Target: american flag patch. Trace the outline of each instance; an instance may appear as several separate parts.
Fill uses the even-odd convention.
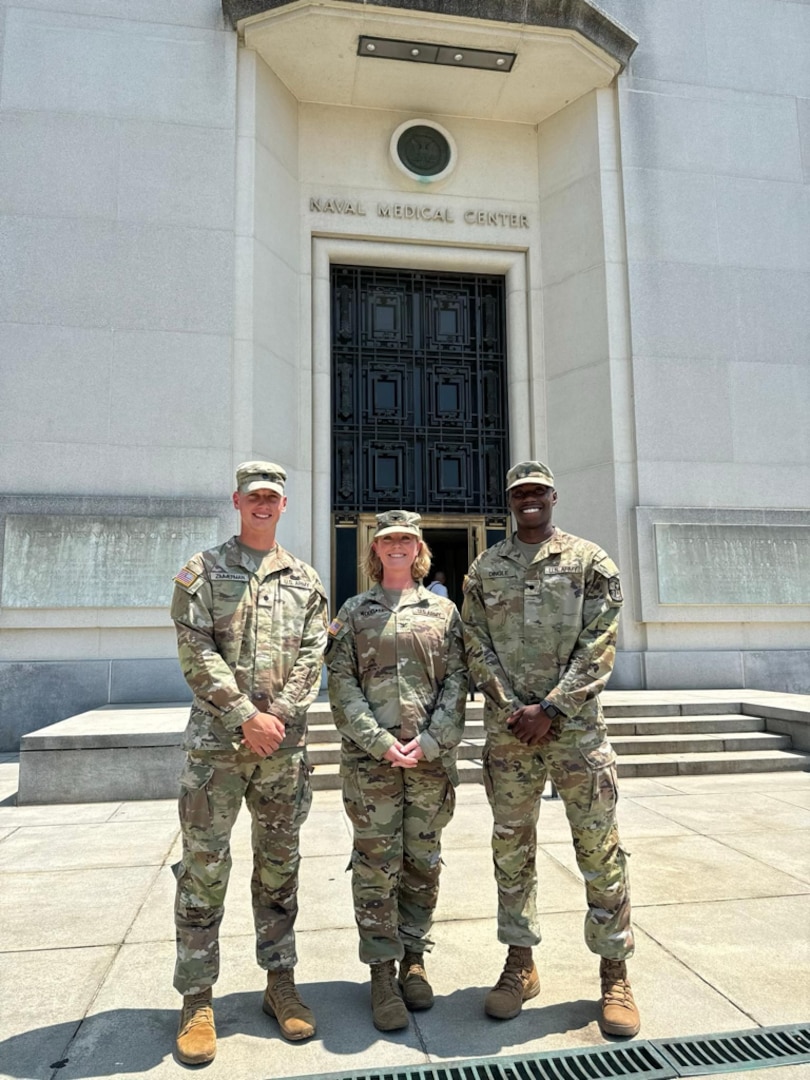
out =
[[[328,633],[333,636],[337,635],[344,625],[339,619],[335,618],[330,622],[328,629]]]
[[[199,576],[200,575],[192,571],[187,567],[182,568],[174,578],[175,582],[187,588],[193,585]]]

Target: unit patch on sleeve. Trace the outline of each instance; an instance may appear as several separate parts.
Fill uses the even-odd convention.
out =
[[[328,634],[333,637],[338,635],[344,624],[339,620],[340,619],[335,618],[330,622],[328,629]]]
[[[623,597],[619,577],[615,576],[608,579],[608,590],[610,598],[615,602],[620,603],[623,601]]]
[[[199,577],[199,574],[187,567],[183,567],[174,578],[174,582],[190,590]]]

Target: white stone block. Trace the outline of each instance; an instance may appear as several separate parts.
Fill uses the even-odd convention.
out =
[[[628,3],[619,0],[606,7],[612,14],[613,8],[619,7],[618,18],[628,26],[639,40],[639,44],[630,61],[629,70],[632,79],[652,79],[679,83],[688,82],[694,84],[706,83],[707,70],[705,39],[701,6],[685,7],[682,0],[655,0],[651,2],[632,0]]]
[[[732,366],[730,383],[733,445],[735,460],[790,466],[800,464],[810,465],[810,370],[809,365],[749,364],[737,363]],[[799,496],[799,502],[807,502]]]
[[[543,199],[540,204],[541,224],[541,250],[544,286],[560,281],[572,274],[604,261],[604,242],[599,177],[592,174],[585,177]]]
[[[55,217],[92,217],[114,219],[116,215],[117,137],[115,121],[104,118],[28,112],[0,112],[0,204],[0,213]]]
[[[642,263],[634,262],[628,267],[633,348],[635,354],[642,357],[709,359],[735,356],[735,310],[729,299],[729,272],[719,268],[680,264]]]
[[[810,183],[810,100],[801,98],[796,101],[797,108],[800,144],[803,167],[803,178],[806,183]]]
[[[267,149],[274,154],[291,175],[297,177],[299,173],[299,105],[296,99],[260,57],[256,55],[255,64],[255,137]]]
[[[794,466],[787,472],[783,484],[772,464],[693,461],[685,468],[682,461],[648,461],[640,459],[638,466],[639,503],[651,505],[718,506],[745,508],[760,505],[778,508],[793,509],[796,505],[796,492],[810,490],[810,466]]]
[[[255,200],[254,225],[256,238],[290,268],[296,269],[299,263],[300,251],[300,198],[298,181],[261,143],[257,143],[255,149],[255,178],[254,182]]]
[[[4,252],[0,265],[0,322],[45,323],[103,327],[110,325],[116,281],[110,271],[115,265],[115,227],[112,223],[86,219],[7,217],[0,220],[0,239]]]
[[[735,314],[735,337],[736,355],[740,361],[763,363],[789,363],[805,365],[810,354],[810,276],[804,273],[740,268],[729,271],[731,293],[730,298]]]
[[[711,175],[669,170],[627,168],[624,173],[627,256],[628,260],[683,263],[717,264],[719,260],[716,224],[715,181]]]
[[[3,108],[82,113],[231,128],[234,123],[234,101],[236,34],[185,26],[177,26],[15,7],[7,9],[3,83]]]
[[[255,441],[268,449],[262,451],[272,460],[285,464],[298,464],[301,451],[301,438],[298,420],[299,406],[299,373],[294,365],[287,362],[269,350],[256,346],[254,350],[254,388],[251,400],[253,430]]]
[[[796,181],[802,176],[795,102],[783,96],[724,93],[714,97],[711,90],[679,93],[641,92],[629,88],[619,91],[624,166],[658,168]]]
[[[744,686],[742,656],[738,651],[692,651],[688,652],[645,653],[646,685],[648,690],[688,689],[732,689]]]
[[[612,438],[610,377],[608,364],[604,362],[549,379],[547,389],[547,420],[549,436],[549,446],[553,448],[556,469],[568,472],[599,465],[612,460]]]
[[[114,444],[145,445],[229,450],[231,442],[231,340],[228,336],[150,331],[116,331],[109,394],[109,441]]]
[[[138,329],[187,330],[201,333],[230,334],[233,330],[233,236],[231,232],[175,227],[120,225],[115,232],[115,259],[104,270],[115,279],[116,293],[112,318],[115,328]]]
[[[234,217],[234,136],[232,130],[174,124],[130,121],[119,123],[120,167],[118,190],[118,213],[121,220],[142,223],[164,223],[212,229],[232,229]]]
[[[92,15],[110,18],[136,20],[149,23],[202,27],[210,29],[229,30],[224,18],[220,0],[139,0],[134,4],[129,0],[13,0],[13,6],[19,8],[33,8],[61,12],[68,10],[77,15]]]
[[[594,94],[588,94],[538,125],[539,191],[541,198],[598,170],[599,166],[596,99]]]
[[[60,443],[57,453],[52,442],[0,443],[0,490],[31,492],[58,495],[70,490],[89,494],[107,494],[112,490],[122,495],[176,496],[180,492],[188,496],[222,496],[223,491],[232,491],[233,471],[230,452],[216,448],[196,448],[192,451],[184,447],[116,446],[103,442],[96,437],[91,443]]]
[[[23,449],[33,442],[52,443],[51,458],[60,456],[55,444],[70,442],[90,444],[99,438],[105,439],[109,429],[110,370],[113,344],[111,331],[102,329],[22,324],[0,324],[0,429],[4,442],[17,443]]]
[[[607,355],[607,316],[604,267],[597,267],[575,274],[543,290],[543,304],[544,352],[547,377],[553,377],[576,368],[583,368],[604,360]]]
[[[713,0],[702,8],[702,16],[706,39],[708,78],[715,85],[774,94],[810,96],[810,65],[807,61],[807,46],[810,39],[810,8],[801,3],[786,3],[781,0]]]
[[[615,497],[612,468],[610,463],[570,472],[562,466],[555,447],[550,444],[548,464],[554,470],[558,501],[554,516],[555,523],[564,530],[598,543],[618,562],[619,557]]]
[[[723,362],[692,362],[672,360],[663,362],[635,357],[634,374],[638,457],[643,460],[680,462],[686,472],[689,468],[685,463],[722,461],[731,458],[732,444],[729,365]],[[702,497],[696,505],[706,505]]]
[[[296,363],[298,349],[299,291],[297,274],[263,245],[257,242],[254,246],[254,324],[255,342],[291,363]]]
[[[764,181],[725,177],[716,179],[717,203],[717,223],[721,261],[736,267],[760,267],[772,269],[810,271],[810,200],[807,186],[802,184],[772,183]]]

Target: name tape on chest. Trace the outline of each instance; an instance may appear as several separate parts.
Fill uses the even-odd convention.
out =
[[[250,580],[249,575],[217,570],[212,570],[210,574],[210,579],[213,581],[231,581],[246,582]]]

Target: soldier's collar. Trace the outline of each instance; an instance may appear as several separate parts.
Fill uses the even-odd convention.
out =
[[[536,558],[541,552],[551,554],[559,553],[564,549],[564,545],[561,532],[557,526],[554,526],[554,532],[548,539],[539,545],[535,557]],[[515,530],[508,539],[507,544],[507,549],[504,554],[521,562],[525,566],[525,559],[522,551],[517,542],[517,533]]]
[[[253,556],[242,548],[238,542],[238,538],[234,536],[226,543],[225,562],[229,565],[243,568],[252,573],[258,573],[260,565],[264,567],[267,574],[293,566],[291,555],[277,543],[275,547],[259,564]]]

